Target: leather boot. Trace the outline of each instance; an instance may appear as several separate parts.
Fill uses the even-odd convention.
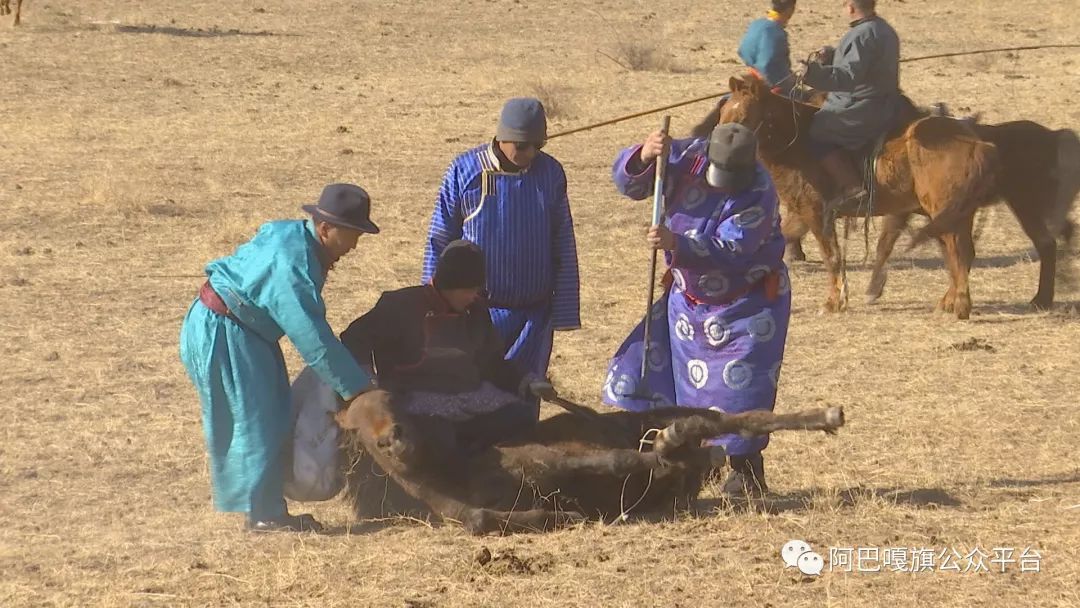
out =
[[[734,501],[761,497],[768,491],[763,468],[763,460],[761,452],[744,456],[730,456],[730,462],[732,470],[723,486],[722,493],[725,498]]]
[[[846,150],[838,149],[831,152],[820,160],[821,164],[833,182],[833,196],[826,202],[823,210],[826,223],[831,225],[839,213],[855,213],[868,202],[869,195]]]
[[[246,523],[246,530],[253,532],[310,532],[319,533],[323,532],[323,526],[311,514],[290,515],[286,513],[285,515],[269,519],[257,520],[249,518]]]

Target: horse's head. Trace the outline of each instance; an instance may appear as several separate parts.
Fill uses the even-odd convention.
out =
[[[396,414],[393,396],[385,390],[373,390],[356,397],[348,407],[337,412],[334,417],[341,429],[358,433],[370,444],[407,467],[417,447],[414,442],[415,435],[408,420]]]
[[[735,122],[743,125],[754,131],[757,137],[760,151],[767,155],[781,153],[789,148],[797,138],[800,127],[800,119],[805,112],[813,110],[809,107],[773,93],[764,82],[752,76],[747,78],[731,77],[730,82],[731,97],[722,106],[719,119],[720,124]]]
[[[731,94],[721,110],[719,122],[722,124],[736,122],[756,131],[762,127],[767,118],[767,98],[770,94],[762,80],[752,77],[745,78],[732,77],[729,82]]]

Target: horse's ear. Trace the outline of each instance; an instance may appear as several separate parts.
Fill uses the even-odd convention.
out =
[[[753,97],[758,98],[764,97],[767,92],[767,87],[761,79],[757,78],[751,78],[749,83],[749,90]]]
[[[742,79],[736,76],[732,76],[729,81],[729,87],[732,92],[743,92],[747,90],[747,83]]]

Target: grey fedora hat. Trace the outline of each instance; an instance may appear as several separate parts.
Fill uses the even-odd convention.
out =
[[[338,183],[327,185],[323,190],[316,205],[304,205],[300,208],[310,214],[316,219],[335,225],[371,234],[377,234],[381,231],[376,224],[370,220],[370,198],[367,192],[355,184]]]

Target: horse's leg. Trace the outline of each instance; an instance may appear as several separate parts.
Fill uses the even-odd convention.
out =
[[[17,26],[20,24],[21,12],[21,5],[24,0],[16,0],[16,4],[15,15],[13,26]]]
[[[943,236],[937,237],[939,244],[939,250],[945,264],[949,277],[949,281],[948,288],[938,304],[936,310],[941,312],[950,313],[954,313],[954,307],[956,291],[956,266],[954,263],[955,258],[950,253]]]
[[[0,16],[4,16],[11,13],[10,4],[10,0],[0,0]]]
[[[1058,236],[1061,239],[1065,249],[1071,248],[1074,239],[1076,228],[1074,223],[1066,218],[1063,223]]]
[[[623,477],[630,474],[647,472],[664,464],[659,455],[653,452],[641,452],[629,448],[599,449],[583,454],[569,454],[564,450],[542,445],[531,444],[524,446],[500,448],[503,454],[502,467],[507,470],[523,469],[529,472],[529,476],[600,475]]]
[[[1010,205],[1019,221],[1024,232],[1031,240],[1039,256],[1040,266],[1038,289],[1030,304],[1035,310],[1048,310],[1052,307],[1055,291],[1056,267],[1056,257],[1057,251],[1056,242],[1045,222],[1032,206]]]
[[[473,534],[481,535],[496,532],[502,533],[509,532],[543,532],[585,521],[585,517],[581,514],[573,511],[538,509],[532,509],[520,511],[502,511],[483,508],[478,508],[471,511],[467,520],[461,522],[467,531]]]
[[[735,414],[728,414],[714,410],[700,409],[692,414],[683,414],[663,429],[656,439],[653,451],[663,457],[687,445],[699,445],[701,441],[727,434],[738,434],[748,437],[759,436],[782,430],[820,430],[831,432],[844,425],[844,415],[842,407],[832,407],[825,409],[809,410],[786,414],[777,414],[767,411],[754,411]],[[677,409],[672,415],[680,414]]]
[[[801,237],[787,240],[786,244],[785,257],[788,262],[800,261],[806,261],[806,256],[802,246]]]
[[[969,318],[972,306],[968,282],[971,265],[974,258],[974,248],[971,231],[973,218],[969,217],[958,226],[958,231],[944,234],[940,237],[944,245],[946,262],[948,263],[952,277],[952,285],[943,300],[942,307],[946,312],[954,312],[958,319],[965,320]],[[952,302],[948,302],[951,292]]]
[[[806,257],[802,245],[802,238],[809,232],[809,228],[797,210],[791,210],[786,204],[786,200],[781,200],[781,230],[786,242],[785,261],[805,261]]]
[[[815,214],[817,222],[810,224],[810,232],[817,240],[829,281],[829,286],[826,300],[822,308],[822,312],[839,312],[845,310],[847,306],[847,292],[845,288],[846,277],[841,267],[839,256],[839,244],[835,231],[829,237],[824,234],[819,214]]]
[[[887,278],[887,272],[885,268],[885,264],[891,255],[896,242],[907,225],[910,213],[895,215],[888,215],[883,218],[882,232],[879,238],[871,277],[866,294],[866,302],[871,305],[881,297]]]

